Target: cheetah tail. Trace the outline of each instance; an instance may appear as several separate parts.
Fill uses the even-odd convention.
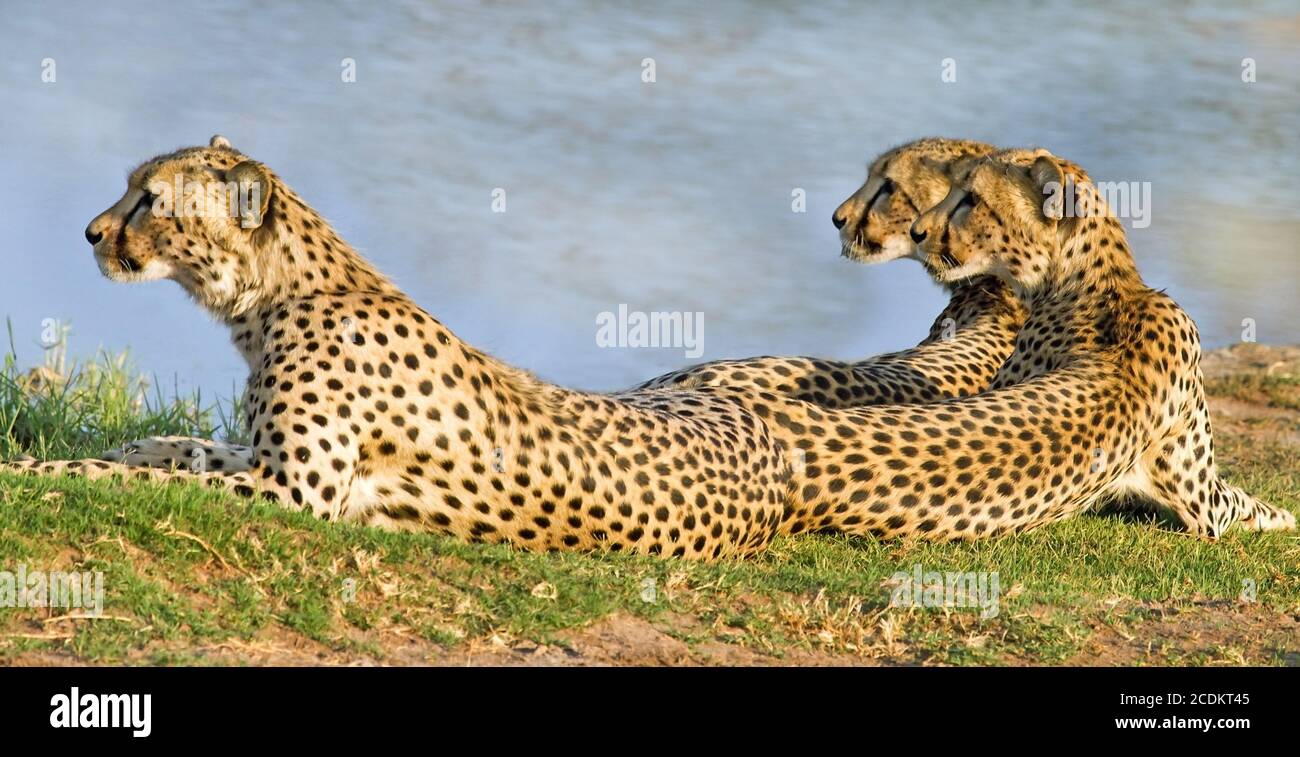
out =
[[[187,470],[167,470],[156,468],[128,466],[124,464],[95,459],[44,461],[21,459],[0,463],[0,473],[42,476],[59,476],[63,475],[91,480],[114,478],[125,480],[146,480],[158,482],[194,482],[208,487],[224,489],[240,496],[253,497],[257,491],[254,478],[246,472],[195,472]]]

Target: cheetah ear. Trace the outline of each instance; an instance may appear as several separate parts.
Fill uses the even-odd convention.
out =
[[[940,160],[928,155],[921,155],[918,162],[920,166],[931,171],[942,173],[946,171],[948,166],[948,162]]]
[[[916,164],[922,174],[938,179],[950,180],[956,164],[952,162],[935,158],[927,155],[920,157]]]
[[[967,175],[973,166],[985,159],[983,155],[970,154],[961,156],[945,162],[939,160],[937,170],[947,178],[951,180],[957,177]]]
[[[1044,217],[1050,220],[1060,220],[1063,216],[1064,189],[1065,179],[1063,171],[1055,159],[1049,155],[1039,155],[1028,171],[1030,181],[1037,193],[1037,198],[1042,201],[1042,209]]]
[[[247,229],[257,228],[261,226],[269,206],[272,190],[272,182],[264,167],[255,161],[244,160],[226,171],[226,181],[237,184],[240,198],[239,208],[242,226]]]
[[[210,140],[209,146],[213,148],[221,148],[234,149],[229,140],[220,134],[212,136]]]

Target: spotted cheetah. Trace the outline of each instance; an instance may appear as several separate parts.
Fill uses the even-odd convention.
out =
[[[1216,539],[1236,520],[1253,529],[1294,528],[1294,515],[1256,501],[1217,477],[1198,366],[1199,348],[1194,324],[1169,298],[1145,287],[1137,273],[1119,221],[1103,213],[1086,219],[1045,217],[1043,188],[1069,174],[1079,186],[1091,186],[1084,171],[1043,151],[1010,151],[971,162],[956,178],[958,184],[940,204],[921,215],[910,230],[934,279],[951,282],[992,273],[1007,283],[1030,310],[1029,321],[1017,339],[1016,348],[986,393],[925,404],[821,408],[770,391],[725,385],[698,387],[700,393],[738,396],[783,439],[791,439],[796,494],[783,520],[783,531],[826,529],[888,537],[913,536],[936,540],[984,538],[1019,532],[1073,515],[1107,499],[1137,493],[1172,511],[1192,534]]]
[[[1170,511],[1193,534],[1215,539],[1236,521],[1257,530],[1295,528],[1294,514],[1257,500],[1218,477],[1214,458],[1212,434],[1199,362],[1201,351],[1196,324],[1170,297],[1146,286],[1137,270],[1123,228],[1083,169],[1044,151],[1005,151],[964,166],[947,198],[917,219],[912,231],[927,269],[940,281],[993,273],[1009,283],[1031,312],[1017,339],[1016,350],[994,378],[990,392],[973,401],[952,404],[941,457],[965,472],[980,464],[979,476],[958,492],[969,504],[949,505],[949,517],[1011,516],[988,527],[1020,529],[1045,520],[1066,517],[1103,498],[1136,495]],[[1068,214],[1059,199],[1067,181],[1075,186],[1076,207]],[[931,476],[951,476],[951,471],[937,466]]]
[[[187,148],[149,160],[131,172],[126,193],[85,230],[103,275],[123,283],[171,278],[227,327],[250,372],[244,400],[252,436],[252,464],[243,471],[134,468],[120,461],[10,462],[4,471],[198,481],[308,510],[319,517],[391,528],[442,532],[477,541],[506,541],[531,549],[605,549],[706,559],[752,553],[769,543],[789,502],[790,465],[762,422],[732,397],[673,391],[607,395],[579,392],[544,383],[469,346],[413,302],[363,258],[274,173],[215,136],[208,147]],[[237,213],[178,212],[200,207],[215,187],[245,199]],[[167,213],[166,189],[182,187]]]
[[[877,404],[910,404],[971,395],[985,389],[1012,350],[1026,311],[1009,287],[994,277],[982,277],[973,281],[946,284],[951,301],[934,321],[926,338],[915,348],[852,362],[803,357],[765,357],[714,361],[669,373],[638,385],[636,389],[714,385],[751,386],[830,408]],[[840,232],[843,257],[860,262],[877,263],[915,255],[908,231],[919,213],[942,200],[948,190],[948,172],[953,165],[994,151],[992,146],[977,142],[925,137],[884,152],[870,164],[867,181],[837,208],[831,220]]]

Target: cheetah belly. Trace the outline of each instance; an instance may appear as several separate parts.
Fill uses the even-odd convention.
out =
[[[1135,496],[1148,497],[1152,486],[1150,479],[1144,467],[1140,464],[1133,466],[1117,479],[1108,489],[1108,493],[1118,496],[1131,495]]]
[[[340,519],[351,522],[369,522],[376,513],[378,504],[381,499],[378,491],[380,483],[381,476],[371,475],[357,475],[353,480],[345,510]],[[390,527],[396,527],[396,523],[386,523]]]

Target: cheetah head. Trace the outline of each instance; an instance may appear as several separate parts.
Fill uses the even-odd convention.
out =
[[[959,164],[994,152],[994,147],[983,143],[939,138],[927,138],[914,141],[887,151],[872,162],[866,182],[837,208],[832,217],[834,225],[839,229],[843,256],[856,261],[872,263],[883,262],[914,255],[914,246],[908,235],[909,229],[920,213],[941,201],[950,189],[950,173]]]
[[[951,283],[982,274],[995,274],[1022,291],[1036,286],[1044,278],[1060,248],[1063,225],[1060,207],[1052,203],[1053,193],[1065,183],[1067,173],[1079,183],[1090,181],[1081,169],[1045,150],[1006,150],[963,165],[953,176],[953,185],[945,199],[919,216],[910,229],[911,239],[917,243],[920,257],[930,274],[940,283]]]
[[[264,166],[241,155],[224,137],[214,136],[208,146],[187,148],[146,161],[130,173],[126,192],[114,205],[94,218],[84,231],[101,272],[111,280],[127,282],[174,279],[200,303],[218,312],[237,313],[256,297],[259,287],[259,236],[264,230],[274,179]]]

